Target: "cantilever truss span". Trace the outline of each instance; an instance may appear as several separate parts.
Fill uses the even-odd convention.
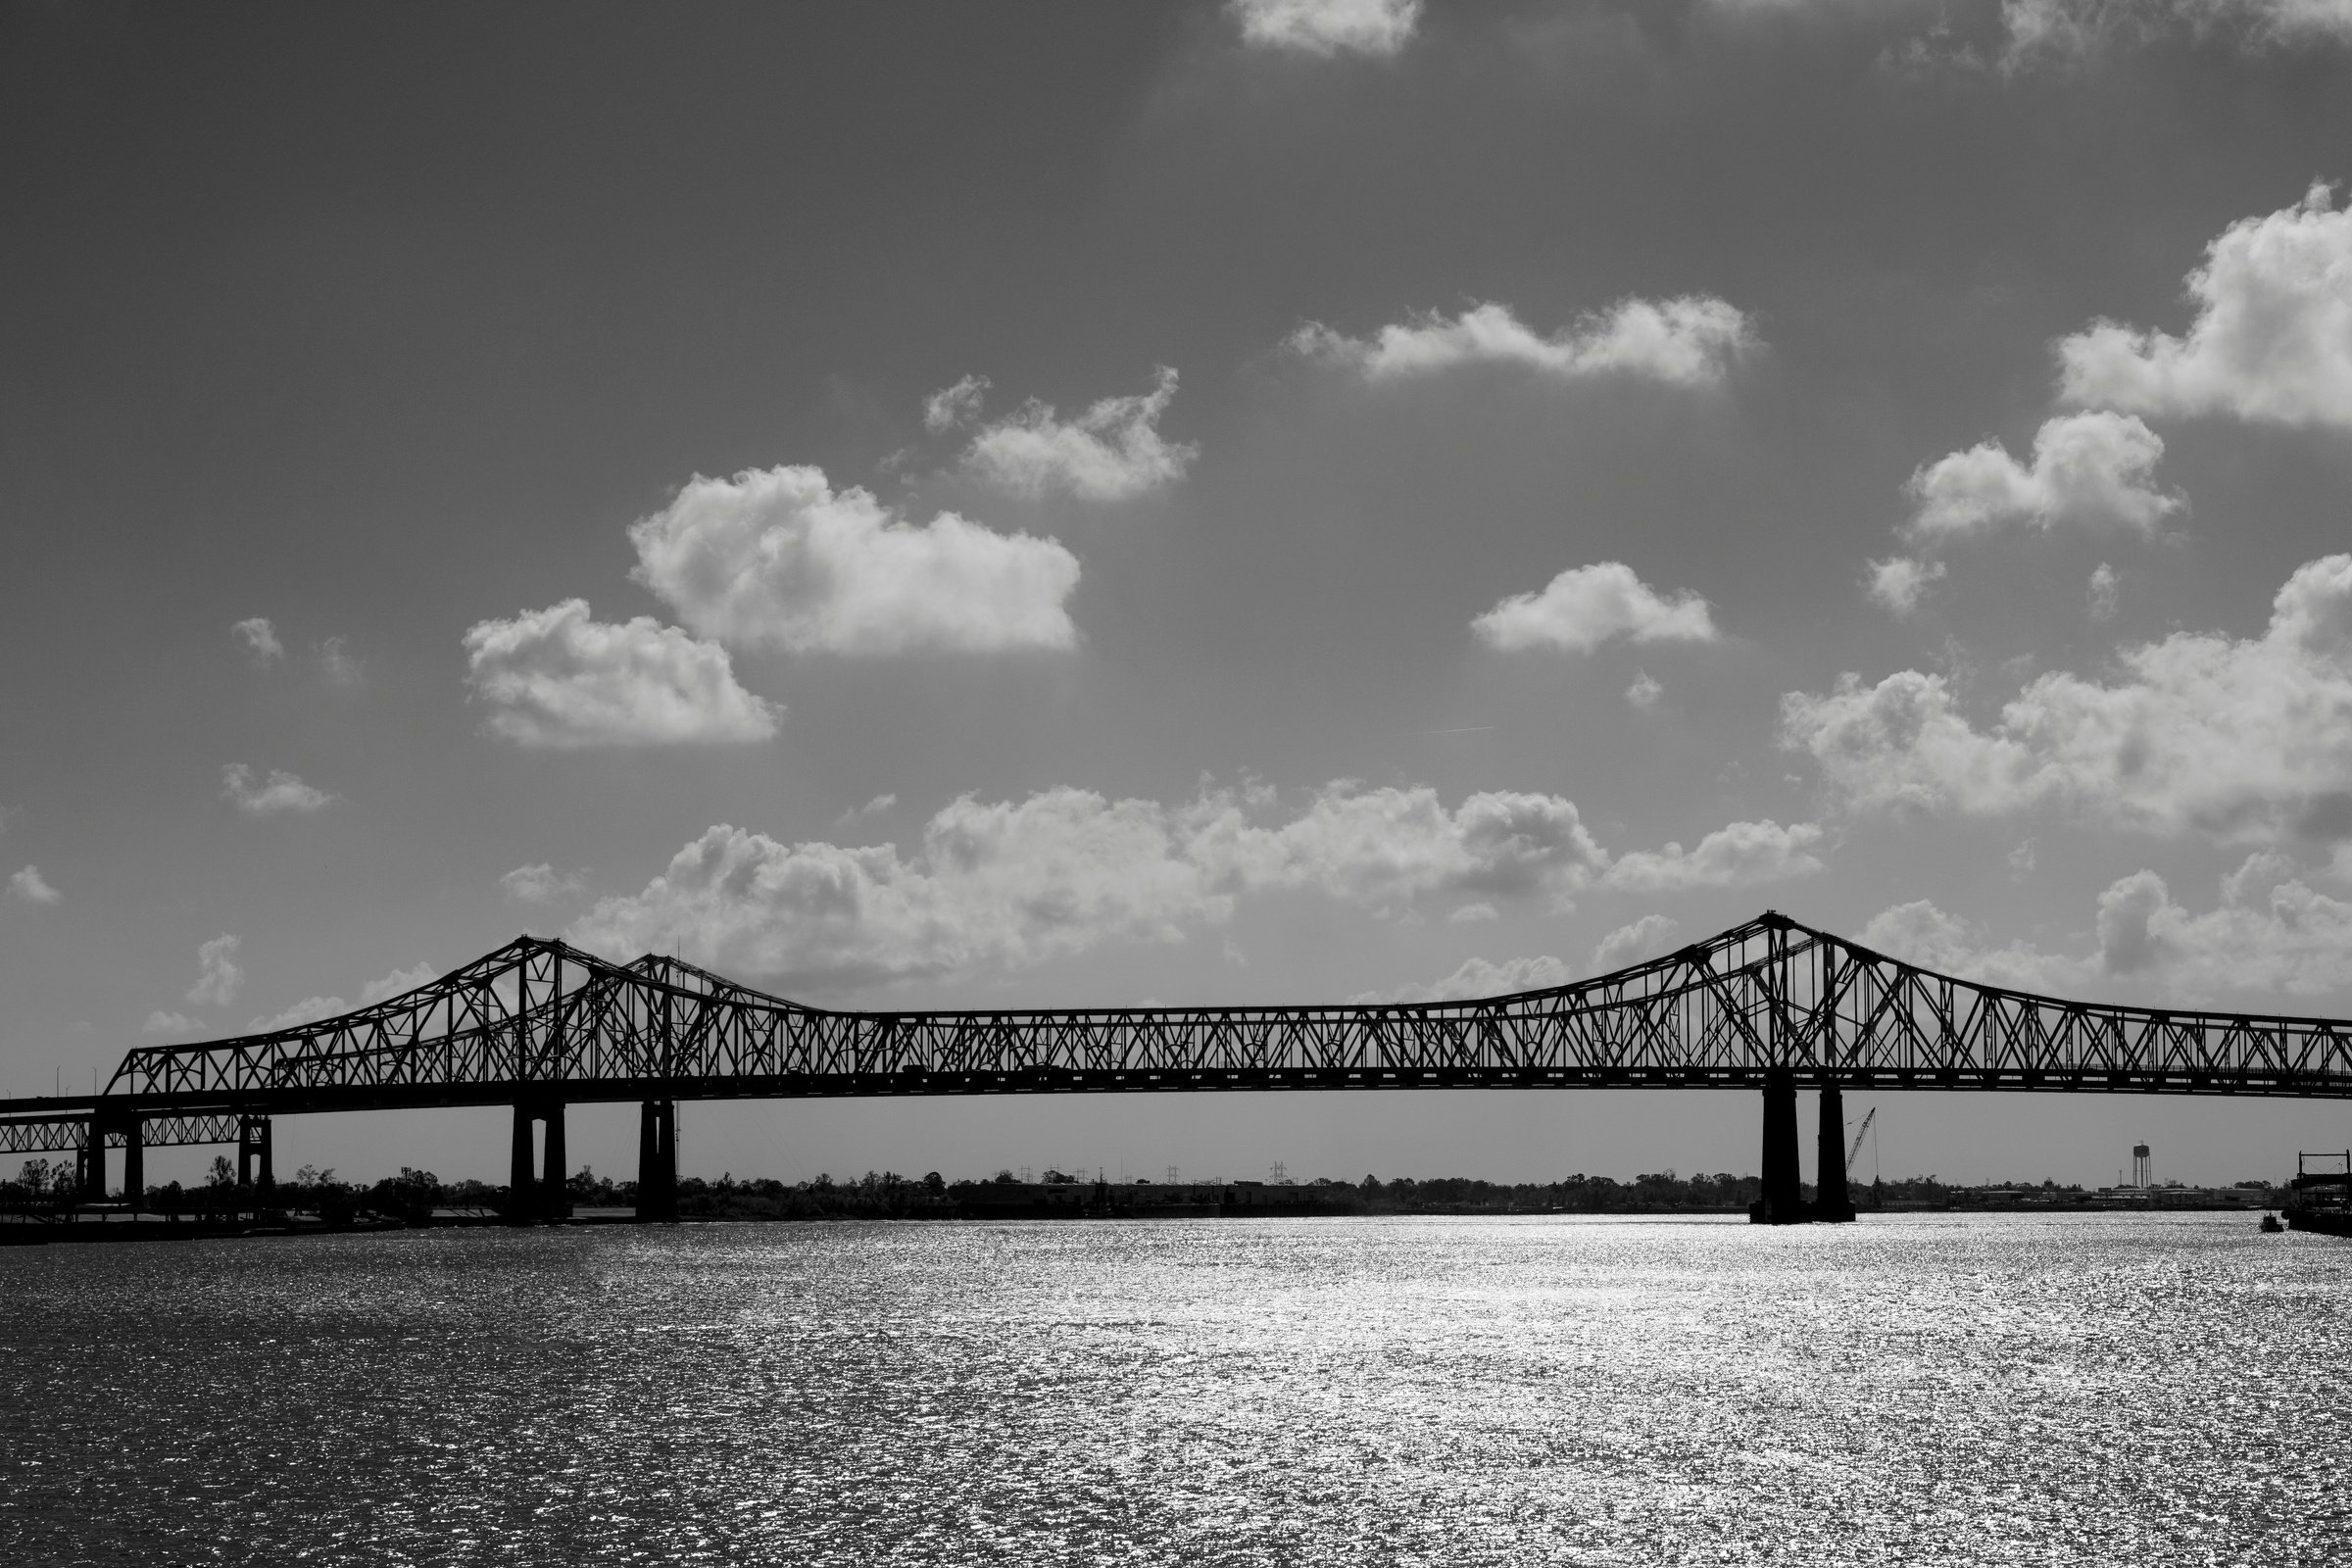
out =
[[[661,956],[620,966],[555,941],[522,938],[420,989],[342,1016],[237,1040],[131,1051],[91,1114],[159,1116],[562,1102],[923,1094],[1306,1089],[1827,1086],[2352,1097],[2352,1021],[2095,1004],[2019,993],[1936,974],[1772,913],[1652,961],[1574,984],[1484,1000],[1406,1004],[847,1012],[797,1005]]]

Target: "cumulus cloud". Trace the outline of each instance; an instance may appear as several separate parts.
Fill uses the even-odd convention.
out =
[[[2352,839],[2352,555],[2336,555],[2301,566],[2276,595],[2270,625],[2258,639],[2185,632],[2121,652],[2119,677],[2107,683],[2054,670],[2030,682],[1987,728],[1965,716],[1943,677],[1906,669],[1868,687],[1850,674],[1825,695],[1790,693],[1783,699],[1782,741],[1813,756],[1834,794],[1853,808],[1996,816],[2047,806],[2071,808],[2100,822],[2154,833],[2198,832],[2222,841],[2257,843],[2298,839],[2332,843]]]
[[[1629,565],[1611,561],[1560,571],[1541,593],[1520,594],[1504,599],[1473,622],[1473,629],[1491,646],[1507,651],[1544,647],[1586,653],[1616,637],[1645,643],[1668,641],[1710,642],[1717,636],[1706,600],[1687,590],[1670,598],[1645,585]]]
[[[201,1032],[205,1027],[202,1021],[176,1012],[154,1010],[142,1025],[142,1032],[147,1034],[183,1036]]]
[[[276,1013],[254,1018],[248,1027],[251,1033],[270,1033],[334,1017],[355,1010],[355,1004],[338,996],[309,997]],[[364,1006],[414,990],[437,977],[438,972],[430,963],[420,962],[407,969],[397,969],[363,988],[357,1006]]]
[[[507,896],[524,904],[545,905],[579,896],[585,891],[585,879],[580,873],[558,873],[551,864],[543,862],[514,868],[501,875],[498,882]]]
[[[309,785],[292,772],[272,768],[265,778],[245,763],[229,763],[222,770],[222,796],[247,814],[256,816],[290,812],[308,813],[321,808],[335,799],[331,794]]]
[[[1348,998],[1354,1004],[1408,1004],[1479,1000],[1566,985],[1579,977],[1557,956],[1527,956],[1496,962],[1474,956],[1445,978],[1434,982],[1409,984],[1390,990],[1359,993]]]
[[[256,616],[237,621],[230,628],[233,636],[237,638],[257,664],[266,666],[282,661],[286,653],[270,618]]]
[[[243,982],[244,973],[236,958],[241,943],[237,936],[225,933],[200,945],[199,953],[199,977],[186,994],[186,1000],[194,1004],[224,1006],[232,1003]]]
[[[2134,416],[2096,411],[2052,417],[2037,430],[2030,465],[2017,461],[1994,440],[1946,456],[1915,471],[1907,487],[1917,507],[1905,529],[1914,541],[1947,542],[1984,535],[2009,524],[2023,524],[2042,529],[2118,527],[2153,536],[2183,503],[2154,487],[2150,476],[2165,448],[2162,440]]]
[[[1817,873],[1825,867],[1812,851],[1822,838],[1822,829],[1811,823],[1781,824],[1767,820],[1735,822],[1706,835],[1690,851],[1671,841],[1658,852],[1637,851],[1622,856],[1607,870],[1602,883],[1611,889],[1651,894],[1691,889],[1740,887]]]
[[[364,675],[359,662],[349,651],[347,639],[341,636],[331,636],[317,645],[315,652],[322,674],[331,684],[353,686],[361,683]]]
[[[2224,42],[2249,52],[2352,43],[2352,5],[2343,0],[2002,0],[2001,20],[2006,39],[2000,63],[2009,71],[2074,64],[2111,48],[2141,45],[2171,33]]]
[[[62,896],[43,876],[36,865],[28,864],[9,877],[9,887],[12,895],[24,903],[36,905],[54,905],[61,901]]]
[[[1868,597],[1895,614],[1907,615],[1916,610],[1933,586],[1946,575],[1947,569],[1942,562],[1900,556],[1869,563],[1862,582]]]
[[[2186,278],[2196,315],[2184,338],[2103,319],[2057,344],[2063,396],[2075,401],[2163,416],[2219,414],[2283,424],[2352,427],[2352,209],[2333,210],[2330,188],[2316,183],[2299,205],[2233,223],[2208,247],[2206,262]]]
[[[1292,334],[1288,346],[1304,357],[1351,369],[1372,381],[1393,380],[1480,364],[1514,366],[1560,381],[1625,374],[1690,388],[1717,385],[1758,342],[1750,319],[1728,302],[1709,296],[1686,296],[1657,301],[1629,298],[1545,337],[1522,323],[1506,305],[1480,302],[1450,318],[1433,313],[1384,326],[1370,339],[1348,337],[1319,323],[1308,323]]]
[[[1680,931],[1680,923],[1670,916],[1653,912],[1611,932],[1596,945],[1592,956],[1593,973],[1606,973],[1656,957],[1671,950]]]
[[[2352,904],[2314,890],[2293,861],[2274,851],[2260,851],[2221,880],[2219,900],[2211,909],[2193,911],[2175,899],[2161,875],[2145,869],[2113,882],[2097,899],[2094,954],[2051,953],[2019,941],[1995,948],[1980,925],[1952,916],[1924,901],[1887,909],[1867,924],[1863,944],[1927,967],[1993,984],[2048,993],[2092,992],[2197,1003],[2226,999],[2244,1004],[2260,997],[2310,998],[2352,988]]]
[[[602,899],[569,928],[574,941],[620,959],[657,950],[732,972],[822,986],[849,986],[985,968],[1016,968],[1114,941],[1170,941],[1229,918],[1240,897],[1292,892],[1339,899],[1381,913],[1402,913],[1428,901],[1542,900],[1558,908],[1578,890],[1607,883],[1610,855],[1592,839],[1572,802],[1550,795],[1482,792],[1449,807],[1428,788],[1373,788],[1341,780],[1289,807],[1269,789],[1209,787],[1174,806],[1060,787],[1006,804],[960,798],[930,818],[912,854],[890,844],[854,848],[819,842],[789,844],[733,826],[712,826],[638,894]],[[1634,887],[1689,887],[1755,880],[1773,860],[1801,875],[1806,830],[1738,823],[1687,854],[1628,858]]]
[[[717,479],[697,477],[662,511],[633,524],[628,532],[641,562],[631,574],[672,608],[693,631],[735,647],[861,656],[934,650],[971,653],[1073,647],[1077,636],[1063,607],[1080,574],[1076,558],[1053,539],[1000,534],[948,512],[917,527],[899,518],[861,487],[834,492],[821,468],[788,466]]]
[[[2085,610],[2088,617],[2097,622],[2111,619],[2119,611],[2119,578],[2111,565],[2101,562],[2093,570],[2086,588]]]
[[[1663,686],[1645,672],[1638,670],[1635,679],[1627,688],[1624,695],[1628,705],[1638,710],[1646,711],[1654,710],[1663,699]]]
[[[1228,10],[1238,23],[1243,40],[1247,45],[1327,57],[1349,54],[1384,57],[1398,54],[1412,38],[1422,14],[1423,0],[1228,0]]]
[[[977,417],[991,382],[987,376],[967,374],[949,387],[934,392],[924,401],[924,421],[926,429],[936,434],[957,427]]]
[[[668,953],[729,972],[807,984],[851,985],[991,966],[1017,967],[1112,940],[1172,941],[1194,923],[1223,918],[1231,903],[1182,852],[1180,823],[1154,802],[1108,800],[1086,791],[1058,788],[1014,804],[987,805],[962,798],[933,816],[911,858],[890,845],[851,848],[820,842],[790,844],[730,826],[714,826],[679,851],[662,874],[636,895],[603,899],[570,928],[573,940],[618,959],[649,950]]]
[[[512,619],[479,621],[465,636],[472,694],[489,708],[488,729],[522,746],[549,749],[765,741],[775,735],[778,710],[737,684],[726,650],[642,615],[617,625],[594,620],[587,602],[575,598]]]
[[[1127,500],[1179,481],[1200,450],[1196,445],[1167,441],[1157,427],[1177,389],[1178,375],[1172,368],[1159,367],[1151,392],[1101,399],[1070,420],[1061,419],[1053,406],[1032,400],[1006,418],[981,428],[965,451],[961,465],[971,475],[1013,493],[1033,498],[1060,490],[1099,503]]]

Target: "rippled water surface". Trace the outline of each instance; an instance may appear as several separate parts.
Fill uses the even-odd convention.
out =
[[[2352,1243],[2257,1233],[2251,1215],[1886,1218],[1837,1230],[1579,1218],[720,1226],[165,1243],[0,1251],[0,1561],[44,1562],[1346,1564],[1731,1563],[2343,1563],[2352,1553],[2345,1468],[2352,1455]]]

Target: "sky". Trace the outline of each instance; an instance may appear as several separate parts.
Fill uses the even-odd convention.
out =
[[[812,1004],[885,1007],[1400,1001],[1526,989],[1645,958],[1771,908],[1950,973],[2086,999],[2352,1016],[2352,0],[1258,0],[996,5],[0,6],[0,1096],[87,1089],[131,1049],[296,1023],[410,988],[527,930],[623,958],[658,950]],[[1556,1177],[1757,1167],[1754,1096],[1582,1092],[693,1104],[680,1134],[690,1175],[1101,1167],[1110,1174]],[[2294,1150],[2352,1145],[2339,1105],[1914,1093],[1875,1097],[1885,1173],[2108,1182],[2144,1139],[2163,1177],[2218,1182],[2291,1174]],[[279,1164],[504,1178],[505,1112],[283,1118]],[[630,1107],[578,1108],[573,1157],[629,1174]]]

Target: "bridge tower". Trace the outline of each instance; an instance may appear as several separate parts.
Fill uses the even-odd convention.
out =
[[[567,1170],[564,1137],[564,1104],[560,1099],[542,1099],[514,1102],[507,1223],[525,1226],[568,1217],[571,1207],[565,1181]],[[544,1146],[536,1174],[533,1159],[533,1123],[546,1123]]]
[[[1818,1222],[1850,1223],[1857,1217],[1848,1187],[1844,1142],[1841,1087],[1834,1080],[1825,1083],[1819,1096],[1819,1125],[1817,1137],[1817,1189],[1811,1217]]]
[[[1751,1222],[1769,1224],[1803,1223],[1812,1216],[1802,1198],[1794,1075],[1787,1068],[1772,1068],[1765,1074],[1762,1153],[1762,1197],[1750,1209]]]
[[[666,1100],[642,1102],[637,1209],[639,1222],[674,1222],[677,1217],[677,1171],[676,1102]]]

